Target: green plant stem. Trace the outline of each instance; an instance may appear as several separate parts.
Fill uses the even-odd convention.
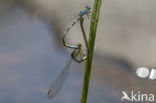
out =
[[[87,99],[88,90],[90,77],[92,63],[92,59],[94,50],[94,45],[96,36],[96,32],[98,21],[100,10],[102,0],[94,0],[94,6],[91,20],[90,29],[88,44],[89,48],[88,46],[89,50],[87,52],[87,58],[85,66],[84,78],[83,83],[81,98],[80,103],[86,103]]]

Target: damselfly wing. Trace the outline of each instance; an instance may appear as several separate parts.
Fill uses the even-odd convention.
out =
[[[64,84],[68,76],[69,71],[71,62],[72,62],[72,58],[70,58],[65,65],[63,69],[54,82],[51,86],[48,92],[48,98],[51,99],[60,91]]]

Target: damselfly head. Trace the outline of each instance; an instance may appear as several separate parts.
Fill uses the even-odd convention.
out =
[[[89,6],[84,7],[88,10],[90,10],[92,8]]]

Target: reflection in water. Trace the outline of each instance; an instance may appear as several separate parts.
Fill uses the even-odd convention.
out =
[[[16,10],[8,14],[4,17],[0,19],[0,32],[1,30],[0,39],[0,92],[0,102],[3,103],[50,103],[79,103],[81,92],[81,88],[83,77],[83,73],[80,68],[84,68],[84,64],[80,64],[74,63],[70,66],[71,70],[68,78],[63,88],[57,96],[51,100],[48,99],[47,94],[49,87],[54,80],[61,71],[64,64],[69,56],[66,52],[56,48],[54,40],[51,41],[48,30],[44,27],[38,26],[35,24],[33,20],[27,13],[20,9],[16,8]],[[89,93],[88,98],[88,103],[120,103],[120,99],[122,96],[122,91],[125,90],[126,92],[132,90],[137,91],[139,90],[145,93],[148,92],[155,93],[155,82],[144,79],[137,78],[134,73],[131,66],[127,63],[123,61],[111,59],[105,58],[107,57],[101,58],[95,56],[93,65],[92,74]]]

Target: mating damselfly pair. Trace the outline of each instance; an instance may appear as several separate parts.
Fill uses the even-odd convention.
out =
[[[84,17],[85,15],[89,15],[91,13],[90,10],[91,9],[88,5],[87,7],[86,5],[85,10],[81,11],[77,17],[74,21],[65,31],[63,35],[62,42],[63,40],[63,45],[66,47],[73,49],[73,53],[72,51],[71,56],[70,58],[65,65],[63,69],[56,79],[53,83],[48,92],[48,98],[52,98],[60,91],[63,86],[63,84],[64,84],[67,77],[68,76],[69,68],[70,65],[72,60],[76,61],[76,62],[80,63],[86,60],[87,58],[87,53],[89,49],[88,48],[88,44],[87,39],[83,25]],[[77,23],[80,22],[80,26],[82,33],[85,44],[86,49],[85,53],[82,49],[82,44],[72,45],[66,43],[65,38],[67,34],[76,23]]]

